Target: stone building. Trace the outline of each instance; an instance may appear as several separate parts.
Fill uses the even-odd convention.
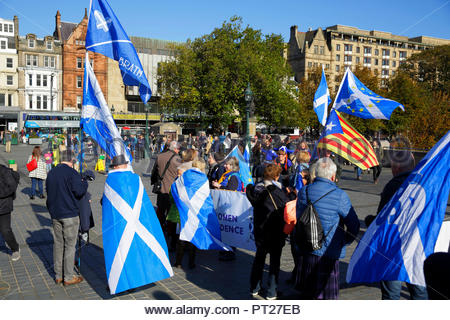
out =
[[[307,78],[309,72],[315,68],[323,66],[327,77],[328,85],[331,91],[338,91],[339,84],[336,80],[339,75],[344,73],[347,66],[354,69],[357,65],[368,68],[381,77],[381,85],[384,85],[386,79],[394,75],[401,63],[413,54],[439,45],[450,44],[450,40],[422,36],[413,38],[391,34],[387,32],[362,30],[354,27],[335,25],[324,29],[310,30],[301,33],[296,25],[290,28],[290,39],[288,45],[288,53],[287,60],[294,72],[296,81],[300,82],[303,78]]]
[[[60,111],[62,107],[62,69],[61,42],[52,36],[47,36],[43,38],[38,38],[33,34],[28,34],[25,36],[17,36],[18,60],[19,86],[19,104],[22,110],[55,111]]]
[[[17,125],[19,113],[18,84],[18,76],[17,71],[18,65],[18,61],[16,45],[16,37],[19,31],[18,27],[18,19],[15,15],[13,20],[9,20],[0,18],[0,131],[8,130],[10,128],[8,125],[9,123]]]
[[[62,99],[63,111],[69,111],[78,112],[82,105],[83,87],[84,63],[86,50],[85,49],[85,41],[88,18],[87,11],[85,8],[85,14],[80,23],[65,22],[61,20],[61,14],[57,10],[55,25],[55,30],[53,36],[62,42],[62,65],[63,79],[62,83],[63,97]],[[105,98],[108,96],[108,67],[108,58],[98,53],[89,52],[89,58]]]

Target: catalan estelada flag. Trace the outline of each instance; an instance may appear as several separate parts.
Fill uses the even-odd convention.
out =
[[[323,148],[329,150],[342,157],[364,170],[379,165],[374,151],[369,142],[347,122],[343,119],[337,111],[332,110],[328,118],[326,125],[317,145],[318,149]]]

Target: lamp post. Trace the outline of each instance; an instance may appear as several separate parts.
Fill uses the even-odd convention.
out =
[[[146,118],[145,131],[145,149],[144,147],[145,153],[145,157],[146,159],[149,158],[149,144],[150,146],[149,139],[148,121],[148,112],[150,107],[148,103],[147,102],[144,106]]]
[[[56,74],[52,73],[51,72],[50,79],[50,111],[53,111],[53,83],[54,75]]]
[[[250,111],[251,105],[253,98],[253,93],[250,87],[250,83],[248,83],[248,85],[245,91],[244,95],[246,103],[247,103],[246,108],[246,137],[247,143],[249,150],[249,161],[250,163],[251,155],[251,145],[250,134],[249,125]]]

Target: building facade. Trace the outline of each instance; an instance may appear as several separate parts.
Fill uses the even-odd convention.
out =
[[[53,36],[62,42],[62,89],[63,93],[62,100],[62,110],[68,112],[79,112],[82,106],[83,86],[84,64],[86,50],[85,49],[85,39],[86,35],[88,18],[86,8],[85,14],[80,23],[65,22],[61,21],[61,15],[58,10],[55,19],[55,30]],[[106,99],[108,95],[108,58],[98,53],[89,52],[89,59],[104,95]]]
[[[18,18],[15,16],[13,20],[9,20],[0,18],[0,131],[8,130],[12,128],[9,125],[17,126],[19,106],[18,91],[18,76],[17,72],[18,66],[18,59],[16,45],[16,37],[18,34]]]
[[[305,32],[299,32],[297,26],[291,26],[287,60],[291,66],[295,75],[295,80],[298,82],[307,77],[309,72],[318,67],[324,67],[330,90],[336,92],[339,86],[338,80],[339,76],[344,73],[347,66],[353,69],[357,66],[369,68],[374,74],[380,75],[382,86],[386,80],[394,75],[401,64],[414,53],[429,49],[439,45],[450,44],[450,40],[422,36],[413,38],[395,35],[387,32],[362,30],[354,27],[335,25],[325,29],[309,30]]]
[[[62,110],[62,50],[60,41],[51,36],[47,36],[43,38],[38,38],[33,34],[28,34],[25,36],[17,36],[18,47],[19,99],[19,104],[22,110],[51,111],[58,111]]]

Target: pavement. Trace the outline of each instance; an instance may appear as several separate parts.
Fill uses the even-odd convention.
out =
[[[95,226],[90,232],[90,244],[82,248],[81,261],[81,274],[86,280],[77,285],[65,286],[55,284],[53,268],[53,240],[51,220],[44,199],[30,200],[28,194],[31,184],[25,165],[33,146],[19,145],[12,147],[12,153],[5,153],[4,145],[0,147],[0,163],[7,164],[9,159],[16,160],[21,178],[12,215],[12,228],[21,249],[21,259],[14,263],[4,242],[0,237],[0,300],[98,300],[102,299],[127,300],[180,300],[264,299],[258,296],[254,299],[249,293],[249,283],[250,271],[254,256],[253,252],[237,249],[236,260],[227,262],[218,261],[218,251],[197,251],[196,268],[189,270],[186,255],[181,268],[174,268],[174,276],[170,278],[116,295],[111,295],[108,291],[102,244],[100,198],[102,194],[106,175],[96,173],[96,180],[89,183],[89,191],[92,195],[92,208],[94,215]],[[361,222],[360,238],[366,230],[364,219],[367,215],[376,213],[380,192],[392,176],[389,168],[383,168],[378,185],[373,183],[371,174],[363,174],[361,181],[355,180],[352,167],[344,166],[343,174],[339,185],[349,196]],[[378,284],[345,284],[346,271],[350,257],[356,246],[356,241],[347,248],[347,257],[340,262],[340,300],[376,300],[382,298]],[[297,299],[297,293],[287,281],[293,268],[293,261],[288,242],[283,250],[279,283],[279,289],[283,294],[280,299]],[[144,160],[134,165],[135,172],[141,175],[146,189],[154,205],[156,205],[156,196],[151,193],[149,174],[151,167],[149,161]],[[408,297],[406,287],[403,287],[402,300]],[[267,280],[268,264],[266,259],[265,278]],[[90,162],[88,168],[93,169],[96,163]],[[170,253],[170,260],[174,261],[174,253]],[[446,219],[450,218],[448,205]]]

